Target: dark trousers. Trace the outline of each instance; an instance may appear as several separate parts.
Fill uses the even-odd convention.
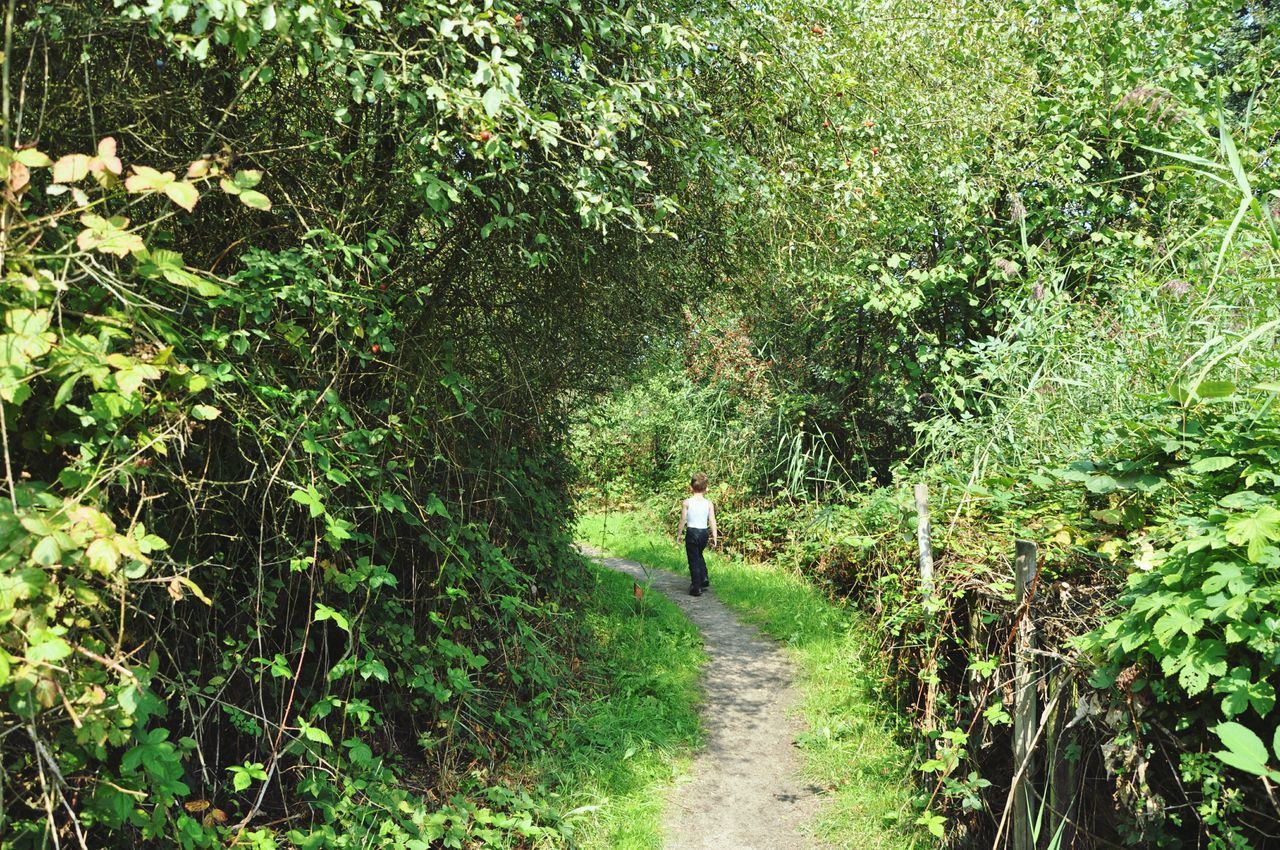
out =
[[[685,535],[685,547],[688,560],[692,586],[700,588],[708,581],[707,567],[703,552],[709,541],[709,529],[687,528]]]

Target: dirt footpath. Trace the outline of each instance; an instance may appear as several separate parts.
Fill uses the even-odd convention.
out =
[[[714,597],[714,587],[699,598],[687,595],[689,580],[652,567],[647,574],[653,589],[663,593],[679,605],[702,631],[709,660],[704,670],[702,685],[705,699],[700,711],[707,740],[705,748],[697,754],[689,777],[672,790],[664,819],[665,850],[814,850],[821,845],[801,833],[820,805],[819,789],[805,785],[797,775],[801,761],[793,743],[803,726],[788,714],[796,699],[792,670],[778,645],[743,623]],[[618,558],[600,558],[598,551],[586,550],[609,568],[632,575],[643,584],[646,578],[643,565]]]

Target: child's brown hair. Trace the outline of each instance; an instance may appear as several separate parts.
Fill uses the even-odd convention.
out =
[[[705,493],[709,485],[708,477],[703,473],[700,472],[693,475],[690,482],[691,489],[696,493]]]

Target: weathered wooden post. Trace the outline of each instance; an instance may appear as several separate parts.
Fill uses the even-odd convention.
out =
[[[1015,578],[1018,617],[1016,621],[1015,666],[1015,693],[1013,747],[1013,765],[1015,777],[1021,773],[1021,778],[1012,795],[1011,839],[1014,850],[1036,850],[1032,826],[1034,818],[1032,785],[1034,773],[1029,766],[1038,725],[1034,652],[1035,626],[1030,613],[1029,594],[1038,568],[1036,543],[1019,539],[1016,543]]]
[[[917,518],[917,538],[919,550],[919,563],[922,600],[924,605],[927,622],[932,619],[933,587],[933,560],[928,502],[928,486],[923,483],[916,483],[914,487],[914,495]],[[925,713],[923,725],[926,733],[933,730],[934,722],[933,712],[936,701],[937,678],[935,660],[931,655],[922,676],[926,684],[925,695]]]
[[[916,483],[914,487],[915,505],[918,519],[917,536],[919,551],[919,565],[921,580],[921,592],[926,603],[932,600],[933,588],[933,558],[931,546],[931,532],[928,508],[928,486],[923,483]]]

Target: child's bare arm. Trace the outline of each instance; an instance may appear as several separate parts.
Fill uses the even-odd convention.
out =
[[[713,503],[709,505],[709,516],[708,514],[711,543],[713,548],[718,547],[718,533],[714,505]]]
[[[687,503],[682,502],[681,508],[681,516],[675,538],[675,541],[678,543],[684,531],[687,524],[688,508]]]

